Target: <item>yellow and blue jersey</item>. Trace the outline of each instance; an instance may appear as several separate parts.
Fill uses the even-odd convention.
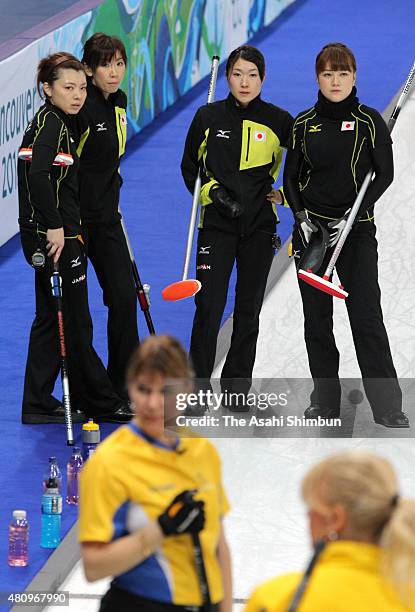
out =
[[[223,597],[223,588],[220,568],[217,559],[217,549],[220,533],[222,516],[230,509],[222,484],[220,460],[216,450],[210,442],[201,438],[180,439],[171,447],[149,437],[134,422],[118,429],[103,442],[84,467],[80,481],[80,514],[79,521],[81,542],[102,542],[107,543],[141,529],[150,521],[156,520],[178,493],[184,490],[198,489],[195,498],[205,502],[206,523],[200,537],[212,601],[217,604]],[[164,538],[159,548],[151,555],[135,567],[114,579],[113,585],[144,598],[179,605],[201,605],[202,601],[198,577],[196,571],[192,541],[189,533]]]
[[[400,600],[396,592],[380,573],[380,568],[382,549],[374,544],[344,540],[329,543],[320,558],[311,576],[303,596],[298,606],[298,612],[415,612],[415,606],[405,606]],[[287,612],[302,576],[299,572],[285,575],[269,580],[254,590],[245,608],[245,612]]]

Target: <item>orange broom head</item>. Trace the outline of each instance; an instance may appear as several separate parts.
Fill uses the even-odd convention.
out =
[[[349,295],[340,284],[340,286],[336,285],[329,280],[329,278],[325,276],[321,277],[315,274],[310,270],[304,271],[306,270],[299,269],[298,274],[299,278],[305,282],[320,290],[333,296],[341,299],[345,299]]]
[[[179,281],[169,285],[162,290],[162,295],[165,301],[176,301],[194,296],[201,288],[201,282],[197,280],[193,279],[189,279],[185,280]]]

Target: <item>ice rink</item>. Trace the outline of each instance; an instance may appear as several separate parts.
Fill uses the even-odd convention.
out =
[[[413,429],[404,431],[408,438],[401,438],[402,432],[371,424],[371,415],[368,403],[364,401],[356,407],[355,427],[350,438],[276,438],[270,437],[222,438],[215,441],[222,458],[225,486],[233,509],[226,519],[226,529],[233,559],[235,612],[239,612],[254,585],[278,573],[303,568],[310,553],[310,548],[304,510],[299,495],[299,486],[303,475],[313,462],[333,451],[358,447],[373,450],[390,459],[399,473],[402,494],[415,497],[413,473],[415,450],[412,437]],[[415,157],[413,151],[415,131],[415,95],[414,91],[400,116],[394,133],[395,181],[376,206],[379,249],[379,273],[384,317],[398,374],[401,379],[415,378],[415,226],[411,209],[415,195]],[[301,304],[294,268],[292,263],[268,296],[263,308],[255,372],[256,377],[301,378],[309,376],[304,340]],[[87,584],[79,564],[60,588],[71,592],[70,610],[97,611],[100,597],[106,590],[108,581]],[[341,377],[356,378],[359,374],[344,302],[338,300],[335,305],[335,333],[341,357]],[[370,424],[370,437],[358,437],[363,424]],[[352,408],[345,399],[341,412]],[[412,406],[404,404],[404,409],[411,413]]]

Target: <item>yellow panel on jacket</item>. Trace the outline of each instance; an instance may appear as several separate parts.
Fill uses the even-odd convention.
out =
[[[401,602],[391,585],[387,583],[380,574],[379,569],[382,549],[376,545],[349,541],[337,541],[330,543],[322,554],[313,572],[297,612],[415,612],[415,606],[407,607]],[[254,591],[246,607],[244,612],[286,612],[302,576],[299,572],[281,576],[265,582]]]
[[[221,574],[217,558],[217,548],[220,532],[221,518],[228,509],[228,503],[222,487],[220,459],[214,446],[207,440],[200,438],[180,439],[176,450],[150,438],[134,424],[130,424],[120,428],[103,441],[83,469],[80,481],[80,505],[79,528],[81,542],[110,542],[144,527],[149,521],[154,520],[163,512],[176,495],[185,490],[197,489],[196,499],[205,501],[206,522],[200,538],[212,600],[217,603],[224,597]],[[115,586],[145,598],[180,605],[201,605],[201,595],[198,577],[196,571],[192,541],[189,534],[165,537],[159,549],[138,565],[113,580]]]

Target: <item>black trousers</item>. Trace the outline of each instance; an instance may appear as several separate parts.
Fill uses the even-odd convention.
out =
[[[143,598],[112,585],[110,589],[104,596],[101,601],[100,612],[178,612],[205,612],[204,606],[179,606]],[[217,612],[219,608],[217,604],[212,604],[207,612]]]
[[[77,239],[67,239],[59,260],[59,264],[62,281],[65,339],[68,358],[68,370],[70,390],[73,407],[82,410],[91,417],[110,413],[120,407],[120,398],[115,394],[103,364],[92,346],[93,330],[88,301],[86,273],[86,259],[83,246]],[[53,267],[52,259],[47,257],[45,268],[35,271],[36,315],[31,328],[24,384],[23,405],[23,413],[49,413],[61,403],[51,396],[60,367],[57,320],[55,299],[52,297],[50,280]],[[21,242],[26,259],[30,263],[33,252],[39,247],[45,251],[45,240],[29,230],[21,230]]]
[[[124,590],[111,585],[110,589],[104,596],[101,601],[99,612],[205,612],[204,606],[181,606],[145,599]],[[207,612],[218,612],[218,604],[212,604]]]
[[[378,259],[376,233],[376,228],[374,222],[359,222],[352,230],[345,243],[336,264],[336,270],[341,283],[350,294],[345,301],[352,332],[354,344],[366,394],[374,414],[379,416],[389,412],[400,411],[402,407],[402,396],[392,358],[387,333],[383,321],[378,280]],[[305,339],[311,373],[314,380],[314,390],[311,396],[311,403],[325,407],[339,409],[341,396],[340,382],[338,377],[339,361],[339,354],[333,333],[333,298],[300,280],[299,285],[303,305]],[[295,226],[293,234],[293,250],[296,258],[302,254],[304,247],[299,231]],[[329,248],[319,274],[323,274],[334,249]]]
[[[251,384],[259,326],[259,317],[263,301],[268,276],[274,254],[272,234],[258,231],[248,236],[239,236],[213,229],[203,229],[199,231],[196,262],[197,279],[201,281],[202,287],[195,297],[196,311],[194,318],[191,341],[190,354],[197,378],[210,379],[214,366],[218,335],[226,301],[230,276],[236,260],[237,276],[231,345],[221,375],[221,379],[244,379],[238,382],[238,391],[247,392]]]
[[[108,310],[107,330],[108,352],[108,364],[107,371],[114,388],[121,397],[127,400],[127,394],[125,386],[125,377],[127,366],[132,353],[139,343],[137,324],[137,300],[130,259],[126,242],[120,222],[112,225],[85,226],[86,234],[87,253],[96,273],[98,280],[103,291],[103,301]]]

